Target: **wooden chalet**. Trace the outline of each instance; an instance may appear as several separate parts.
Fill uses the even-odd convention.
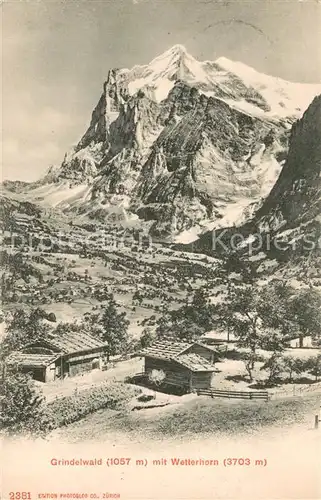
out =
[[[61,336],[55,335],[49,335],[46,339],[35,342],[26,346],[20,351],[13,352],[7,359],[7,365],[16,366],[25,373],[31,373],[34,379],[42,382],[46,382],[58,379],[62,379],[68,376],[74,376],[84,372],[88,372],[95,368],[100,368],[106,356],[107,345],[89,334],[76,332],[70,332]]]
[[[141,353],[144,357],[144,372],[147,376],[154,370],[162,370],[165,374],[164,385],[174,386],[188,392],[211,387],[213,373],[215,370],[214,363],[216,360],[216,350],[211,346],[207,346],[197,342],[193,343],[166,341],[158,341]]]

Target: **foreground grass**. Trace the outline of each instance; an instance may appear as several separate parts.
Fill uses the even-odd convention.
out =
[[[61,439],[69,441],[105,439],[112,437],[116,434],[126,436],[131,440],[138,442],[148,439],[183,438],[211,435],[230,435],[244,433],[260,432],[266,428],[306,424],[307,428],[313,425],[314,415],[319,411],[320,395],[314,395],[302,398],[291,398],[267,402],[229,401],[199,397],[181,404],[137,412],[104,410],[91,415],[74,424],[67,427],[59,433]]]
[[[123,404],[139,393],[139,388],[127,384],[117,383],[107,383],[95,387],[54,400],[47,405],[48,414],[50,415],[52,428],[58,428],[80,420],[88,415],[92,414],[96,411],[107,408],[112,409],[121,408]]]

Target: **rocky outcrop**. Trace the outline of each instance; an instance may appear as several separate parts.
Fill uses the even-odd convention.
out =
[[[108,139],[110,125],[117,117],[122,105],[128,100],[129,96],[126,84],[126,71],[114,69],[109,71],[107,80],[104,84],[102,94],[95,109],[94,109],[89,127],[77,146],[75,151],[88,147],[92,142],[97,143],[105,143]]]

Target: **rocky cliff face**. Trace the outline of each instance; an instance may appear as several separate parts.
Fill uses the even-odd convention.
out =
[[[251,204],[259,204],[270,190],[279,174],[288,146],[289,129],[296,117],[303,111],[304,101],[315,94],[317,87],[306,85],[303,91],[299,84],[294,84],[260,74],[244,65],[221,58],[214,62],[198,62],[181,46],[175,46],[148,64],[130,69],[115,69],[110,71],[98,103],[92,114],[90,125],[76,147],[67,153],[60,168],[41,181],[65,208],[88,213],[105,212],[107,217],[112,206],[120,205],[143,219],[154,221],[153,230],[156,234],[163,235],[184,230],[208,220],[216,223],[227,220],[233,223],[237,213],[251,211]]]
[[[275,227],[276,222],[289,225],[302,223],[321,214],[321,181],[320,177],[321,163],[321,95],[319,95],[313,101],[304,114],[302,118],[296,122],[292,128],[288,156],[279,178],[261,209],[257,212],[257,217],[261,224],[267,223],[270,227]]]
[[[223,101],[214,97],[208,97],[183,83],[177,83],[171,92],[168,99],[164,102],[161,114],[166,125],[156,140],[138,178],[135,194],[139,204],[138,212],[141,216],[156,218],[160,206],[167,209],[175,218],[176,230],[180,231],[204,219],[219,219],[223,217],[227,208],[242,200],[260,197],[268,181],[266,173],[267,164],[277,172],[280,167],[276,157],[286,147],[287,133],[286,128],[263,121],[245,114],[231,107]]]
[[[220,232],[216,232],[215,239],[223,242],[226,247],[230,247],[233,235],[238,234],[240,243],[236,249],[247,255],[251,246],[251,251],[264,257],[275,257],[278,261],[299,263],[298,272],[302,272],[302,267],[306,267],[309,272],[315,272],[319,276],[317,269],[320,269],[321,255],[321,94],[313,100],[301,119],[292,126],[288,155],[277,181],[263,203],[248,222],[237,227],[226,227]],[[207,230],[193,245],[194,250],[213,253],[213,232]],[[217,251],[223,251],[222,245],[218,245]]]

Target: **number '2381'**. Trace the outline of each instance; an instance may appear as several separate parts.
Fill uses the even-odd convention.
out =
[[[10,492],[9,495],[9,499],[12,500],[31,500],[31,496],[30,492]]]

